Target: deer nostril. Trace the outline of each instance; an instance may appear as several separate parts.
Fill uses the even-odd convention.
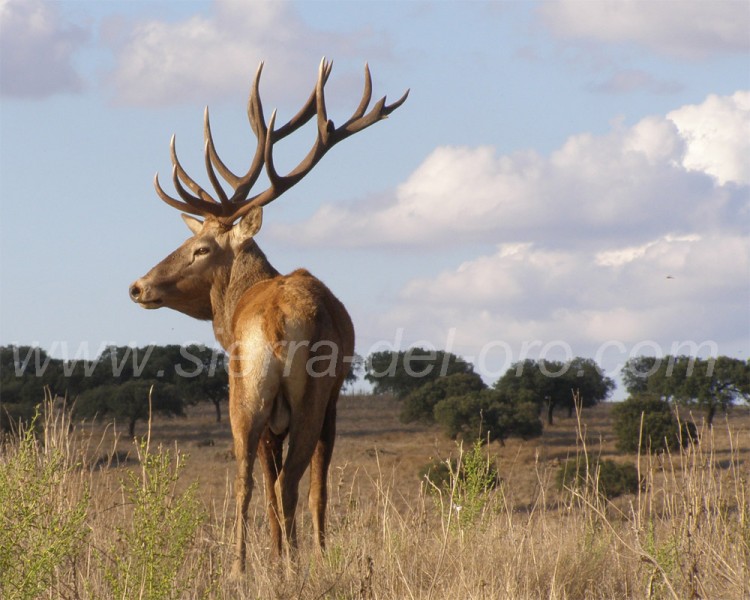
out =
[[[134,284],[130,287],[129,291],[131,299],[136,300],[138,300],[142,292],[141,288],[136,284]]]

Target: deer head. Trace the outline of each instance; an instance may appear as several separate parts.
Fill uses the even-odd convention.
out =
[[[349,119],[337,128],[327,116],[324,88],[331,71],[332,63],[322,59],[316,85],[303,107],[285,125],[275,128],[276,110],[266,124],[259,92],[259,84],[263,63],[258,67],[252,86],[247,109],[250,126],[257,139],[256,151],[245,175],[234,174],[217,155],[211,131],[207,107],[204,114],[204,157],[208,178],[214,191],[213,196],[187,174],[178,160],[173,136],[171,142],[172,179],[179,199],[169,195],[161,188],[157,173],[154,183],[157,194],[165,203],[187,214],[182,215],[193,235],[145,276],[130,285],[130,298],[143,307],[151,309],[166,306],[200,319],[212,319],[215,311],[211,296],[218,280],[228,280],[230,271],[237,256],[251,251],[266,260],[252,240],[262,225],[262,208],[301,180],[335,144],[385,118],[406,100],[409,90],[397,102],[387,105],[383,96],[368,112],[372,91],[372,84],[369,69],[365,64],[365,83],[361,101]],[[299,129],[315,117],[317,134],[311,149],[295,168],[285,175],[279,174],[274,166],[273,153],[274,144]],[[251,195],[252,188],[264,169],[270,185],[266,189]],[[231,192],[224,190],[218,175],[231,187]],[[257,268],[273,271],[268,263]],[[188,215],[203,217],[202,221]]]
[[[203,222],[186,214],[181,216],[194,235],[141,278],[130,286],[130,298],[145,309],[155,309],[164,306],[177,310],[197,319],[210,320],[214,317],[211,299],[211,292],[217,279],[224,275],[226,280],[236,257],[250,245],[262,222],[262,208],[254,207],[237,224],[227,225],[209,215]]]

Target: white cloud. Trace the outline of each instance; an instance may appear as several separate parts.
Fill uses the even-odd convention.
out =
[[[581,134],[573,136],[547,158],[530,151],[498,156],[492,147],[437,147],[403,184],[399,185],[390,204],[381,202],[341,208],[325,205],[305,223],[268,227],[270,234],[288,243],[353,246],[394,245],[449,246],[469,241],[502,242],[544,241],[547,246],[596,243],[606,239],[638,244],[668,232],[681,233],[737,226],[747,217],[748,135],[747,91],[725,98],[711,97],[700,105],[681,108],[664,117],[648,117],[628,129],[618,124],[606,135]]]
[[[56,93],[76,92],[82,89],[83,81],[75,68],[73,60],[75,53],[88,39],[89,35],[83,28],[64,22],[56,5],[42,0],[0,0],[0,94],[18,97],[46,97]]]
[[[499,246],[494,254],[482,256],[430,278],[417,278],[405,286],[392,308],[376,323],[380,332],[407,328],[411,338],[432,340],[438,348],[452,338],[458,351],[479,362],[486,372],[495,368],[487,360],[504,360],[509,350],[517,361],[525,348],[565,350],[575,355],[595,356],[598,351],[603,360],[614,359],[623,363],[631,349],[660,348],[666,355],[676,343],[743,339],[750,328],[747,281],[750,270],[750,238],[740,235],[673,236],[665,235],[636,248],[611,248],[594,254],[581,250],[548,250],[531,244]]]
[[[628,131],[623,138],[623,146],[626,152],[640,153],[646,157],[650,164],[667,163],[678,163],[685,152],[685,140],[675,134],[675,125],[669,120],[656,117],[647,117],[639,122]]]
[[[687,152],[682,164],[689,170],[705,172],[715,177],[720,184],[731,182],[750,185],[750,91],[740,91],[729,97],[709,96],[702,104],[685,106],[666,115],[674,123],[687,144]]]
[[[289,3],[260,1],[214,0],[208,15],[198,15],[176,22],[145,20],[124,26],[121,21],[111,22],[105,29],[105,38],[115,49],[116,65],[110,77],[118,101],[138,105],[161,105],[210,100],[226,96],[244,95],[257,64],[265,58],[273,61],[272,67],[264,71],[263,88],[274,96],[285,97],[292,87],[295,95],[308,93],[312,87],[316,73],[310,73],[325,51],[342,57],[347,49],[369,43],[370,37],[361,31],[345,34],[312,30],[303,23]],[[298,88],[304,83],[305,90]]]
[[[635,43],[664,54],[686,59],[700,58],[718,53],[745,52],[750,48],[750,13],[745,2],[733,0],[682,0],[678,2],[659,1],[647,2],[636,0],[599,0],[595,1],[567,0],[557,0],[540,4],[539,13],[547,27],[560,37],[612,43]]]
[[[604,250],[595,254],[595,264],[599,266],[608,267],[619,267],[635,261],[642,258],[661,241],[670,243],[673,242],[687,242],[700,241],[701,237],[697,235],[674,236],[670,235],[666,235],[662,240],[651,241],[639,246],[633,246],[615,249],[616,250]]]

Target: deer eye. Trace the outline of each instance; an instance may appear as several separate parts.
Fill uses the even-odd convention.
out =
[[[208,254],[211,250],[209,248],[204,246],[205,247],[200,247],[195,250],[194,252],[194,256],[200,256]]]

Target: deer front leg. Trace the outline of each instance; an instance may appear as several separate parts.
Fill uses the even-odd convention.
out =
[[[247,515],[253,489],[253,467],[263,433],[267,429],[271,413],[272,401],[278,395],[279,381],[275,372],[270,372],[268,368],[268,356],[263,353],[240,353],[230,373],[230,415],[237,467],[235,483],[236,507],[235,538],[235,554],[232,573],[236,578],[245,572],[246,559]]]
[[[237,466],[235,482],[236,511],[235,526],[235,556],[232,569],[232,577],[240,577],[245,571],[246,559],[247,513],[253,490],[253,468],[262,432],[265,426],[264,420],[257,415],[237,414],[239,410],[232,414],[232,430],[234,441],[234,449]]]
[[[247,434],[245,435],[235,436],[234,447],[235,456],[237,461],[237,470],[235,480],[236,514],[235,519],[235,555],[232,570],[232,576],[237,579],[245,572],[246,556],[247,512],[253,489],[253,481],[252,474],[257,442],[253,445]]]

